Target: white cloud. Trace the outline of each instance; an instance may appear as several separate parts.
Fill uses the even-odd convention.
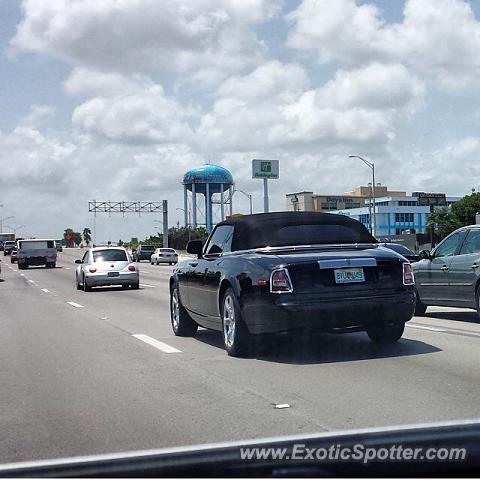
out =
[[[354,0],[303,0],[299,6],[286,17],[293,24],[288,37],[287,45],[296,49],[317,51],[320,62],[352,66],[371,62],[402,63],[418,75],[424,75],[441,86],[449,88],[459,88],[476,83],[479,74],[480,62],[478,52],[480,48],[480,23],[476,19],[470,5],[462,0],[408,0],[405,5],[403,22],[395,24],[386,24],[376,6],[369,4],[357,5]]]
[[[230,78],[218,90],[219,99],[215,103],[213,109],[203,117],[199,131],[203,139],[211,148],[233,150],[249,150],[264,147],[277,149],[321,145],[386,145],[395,135],[396,123],[414,110],[424,93],[424,85],[401,65],[384,65],[376,63],[350,71],[339,71],[334,79],[319,88],[305,91],[307,81],[303,68],[293,64],[283,65],[278,62],[270,62],[246,76]]]
[[[128,84],[125,92],[120,91],[115,94],[93,98],[75,108],[72,117],[73,126],[83,132],[104,137],[110,141],[142,144],[189,143],[193,134],[187,121],[192,112],[184,108],[175,100],[166,96],[161,86],[145,80],[134,88],[132,84]]]
[[[249,0],[245,1],[221,0],[184,1],[176,0],[86,0],[82,1],[60,0],[24,0],[22,5],[24,17],[11,44],[20,50],[44,53],[58,57],[74,65],[101,71],[140,72],[183,72],[206,81],[212,81],[261,61],[264,46],[256,37],[253,27],[269,18],[277,12],[277,3],[265,0]]]

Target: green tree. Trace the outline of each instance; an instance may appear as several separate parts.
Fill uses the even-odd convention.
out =
[[[82,242],[82,236],[80,232],[73,232],[73,243],[77,246],[79,246]]]
[[[90,228],[87,227],[83,229],[83,234],[82,232],[83,239],[88,247],[91,241],[91,232]]]
[[[427,223],[428,228],[433,224],[435,224],[435,229],[439,236],[443,238],[455,230],[463,225],[455,213],[447,207],[437,209],[430,214]]]
[[[460,200],[454,203],[451,208],[452,213],[456,215],[462,226],[471,225],[476,223],[476,213],[480,212],[480,193],[477,192],[470,195],[466,195]]]
[[[68,228],[64,230],[63,238],[64,238],[66,246],[71,248],[72,247],[74,246],[74,242],[73,235],[74,233],[72,229],[70,228]]]

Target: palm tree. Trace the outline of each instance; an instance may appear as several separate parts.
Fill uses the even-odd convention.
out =
[[[83,229],[83,234],[82,232],[83,239],[88,247],[91,241],[91,232],[90,228],[87,227]]]

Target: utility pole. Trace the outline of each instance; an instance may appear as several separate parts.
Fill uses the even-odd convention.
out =
[[[376,234],[376,209],[375,186],[375,164],[372,162],[365,159],[360,156],[356,155],[349,155],[349,158],[357,158],[359,159],[372,170],[372,181],[371,194],[373,201],[372,209],[373,208],[372,234],[375,238]]]
[[[166,248],[168,247],[168,202],[167,200],[163,200],[163,247]]]

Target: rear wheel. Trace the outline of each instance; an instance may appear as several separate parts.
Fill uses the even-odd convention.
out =
[[[170,311],[172,328],[175,335],[178,336],[190,337],[194,336],[198,329],[198,325],[190,316],[181,302],[177,286],[171,289],[170,300]]]
[[[421,300],[417,290],[415,290],[415,296],[416,300],[415,307],[414,315],[417,316],[422,316],[426,313],[427,307]],[[477,304],[478,306],[478,301]]]
[[[158,266],[159,265],[159,261],[157,259],[156,265]]]
[[[367,333],[371,341],[375,343],[393,343],[399,340],[402,336],[404,332],[405,324],[403,323],[391,323],[387,324],[373,325],[367,328]]]
[[[132,289],[139,289],[139,284],[138,282],[136,283],[132,283],[131,286]]]
[[[89,292],[91,291],[91,287],[87,285],[86,279],[84,275],[83,277],[83,281],[82,283],[83,287],[83,291],[85,292]]]
[[[225,349],[229,356],[240,357],[246,356],[251,353],[252,341],[252,336],[248,330],[243,320],[239,306],[234,292],[232,288],[228,288],[225,292],[223,297],[221,313],[222,317],[222,330]]]

